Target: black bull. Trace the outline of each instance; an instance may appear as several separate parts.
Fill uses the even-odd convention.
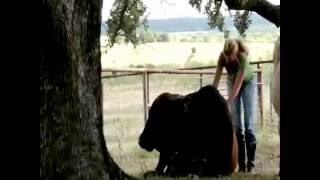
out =
[[[211,86],[205,86],[198,91],[185,96],[177,94],[163,93],[155,99],[150,109],[148,120],[142,133],[139,139],[139,145],[148,151],[155,149],[160,153],[159,161],[155,171],[156,175],[173,176],[185,176],[189,174],[195,174],[199,176],[206,176],[229,175],[233,173],[236,167],[237,161],[237,145],[230,113],[226,101],[221,95],[217,89]]]

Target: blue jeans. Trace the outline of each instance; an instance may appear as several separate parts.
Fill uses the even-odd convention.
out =
[[[247,82],[243,82],[242,86],[239,91],[239,93],[232,103],[229,106],[232,116],[233,121],[237,135],[237,136],[241,135],[245,137],[246,144],[256,144],[256,138],[255,125],[256,117],[255,119],[256,98],[257,88],[254,83],[257,82],[255,75],[251,80]],[[229,96],[232,92],[233,86],[233,78],[230,76],[228,76],[227,84],[227,88],[228,94]],[[244,126],[245,130],[243,133],[243,124],[241,118],[242,110],[241,101],[243,105],[244,115]]]

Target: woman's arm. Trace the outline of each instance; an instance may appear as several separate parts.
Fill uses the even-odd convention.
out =
[[[218,88],[218,83],[219,85],[220,78],[222,74],[223,68],[222,63],[223,59],[221,58],[223,58],[221,54],[220,55],[218,61],[218,65],[216,69],[216,72],[214,77],[213,86],[216,88]]]
[[[222,67],[218,66],[216,70],[215,77],[214,76],[213,86],[216,88],[218,88],[218,86],[220,79],[223,69]]]
[[[240,89],[241,88],[244,77],[244,70],[240,70],[237,74],[236,77],[233,87],[232,92],[230,97],[228,97],[229,100],[233,100],[238,94]]]
[[[232,92],[229,98],[227,99],[231,100],[235,98],[238,94],[242,85],[244,79],[246,64],[248,60],[248,57],[246,53],[241,53],[238,60],[239,64],[239,69],[237,74],[235,78],[235,83],[234,81]],[[249,68],[251,67],[246,67]]]

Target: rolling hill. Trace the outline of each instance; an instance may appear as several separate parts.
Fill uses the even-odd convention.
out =
[[[196,31],[218,31],[218,28],[210,30],[208,25],[207,22],[207,18],[180,17],[182,18],[160,19],[148,20],[149,27],[149,31],[156,32],[175,32]],[[277,27],[259,15],[255,13],[253,13],[251,17],[252,21],[252,23],[248,30],[249,31],[276,31]],[[231,17],[226,15],[225,19],[225,23],[227,28],[231,31],[236,31],[235,27],[233,26],[233,22]],[[103,35],[106,31],[106,28],[103,26],[101,26],[101,32]]]

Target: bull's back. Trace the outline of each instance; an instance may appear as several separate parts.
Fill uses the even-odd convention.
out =
[[[203,170],[199,175],[202,176],[228,175],[234,172],[237,162],[237,147],[235,144],[233,126],[229,110],[226,102],[217,89],[211,86],[202,87],[199,91],[184,96],[167,93],[162,94],[156,98],[150,109],[149,117],[144,131],[152,131],[156,133],[151,136],[155,141],[148,141],[157,144],[160,155],[163,151],[174,152],[178,150],[183,157],[181,162],[176,163],[176,168],[184,171],[186,166],[191,169],[198,169],[200,165]],[[206,162],[198,162],[201,164],[196,166],[192,162],[193,158],[203,157],[197,160],[201,161],[205,159]]]
[[[206,175],[213,175],[222,174],[227,175],[233,173],[237,162],[233,161],[236,159],[237,155],[234,144],[235,143],[233,135],[234,134],[232,121],[230,113],[228,109],[227,103],[223,97],[216,88],[211,86],[207,86],[202,88],[197,92],[189,95],[192,102],[189,108],[188,116],[193,125],[193,132],[192,137],[195,144],[193,152],[199,150],[199,153],[205,153],[209,160],[210,165],[207,170]]]

